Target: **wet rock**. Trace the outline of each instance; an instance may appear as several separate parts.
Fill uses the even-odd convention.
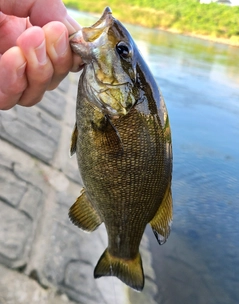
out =
[[[66,93],[68,92],[70,85],[70,81],[69,76],[65,78],[64,78],[58,86],[58,88],[61,92]]]
[[[65,111],[66,101],[65,97],[58,91],[49,91],[51,92],[46,92],[43,99],[40,103],[37,104],[38,107],[44,110],[52,116],[59,120],[62,120],[64,116]]]
[[[104,225],[101,225],[93,234],[85,233],[71,223],[68,217],[68,210],[75,200],[75,197],[67,193],[58,192],[57,197],[57,205],[55,221],[48,252],[51,252],[51,255],[46,255],[44,259],[45,263],[43,269],[43,275],[50,283],[59,287],[61,291],[66,293],[72,300],[85,304],[95,304],[99,302],[99,299],[104,299],[104,303],[109,304],[117,300],[121,304],[130,303],[135,303],[144,304],[147,302],[150,304],[156,304],[152,297],[156,294],[157,290],[154,280],[154,273],[151,264],[151,257],[148,253],[149,245],[146,236],[144,236],[142,242],[140,250],[143,259],[146,278],[145,288],[142,293],[138,293],[132,290],[116,278],[108,277],[104,277],[97,280],[93,279],[93,273],[96,263],[107,246],[107,237]]]
[[[51,163],[52,161],[58,145],[58,141],[61,133],[61,128],[59,124],[47,114],[41,111],[35,107],[29,108],[25,108],[17,106],[12,109],[8,111],[0,112],[0,137],[15,145],[30,154],[34,156],[47,163]]]
[[[64,139],[58,149],[60,161],[59,167],[68,178],[72,181],[76,183],[78,183],[82,185],[82,179],[81,179],[77,163],[76,155],[70,156],[69,150],[70,150],[71,135],[73,129],[71,128],[66,127],[64,131],[63,129],[62,136]]]
[[[36,187],[29,185],[28,185],[27,189],[24,194],[24,195],[21,200],[19,207],[19,210],[27,215],[33,220],[36,218],[36,215],[40,204],[42,199],[43,194],[41,190]]]
[[[94,265],[98,259],[100,254],[105,248],[106,238],[105,231],[101,229],[97,230],[92,236],[81,231],[71,223],[68,217],[68,213],[69,207],[75,202],[75,197],[66,193],[59,192],[57,196],[57,201],[58,203],[56,211],[57,217],[55,218],[49,251],[52,253],[49,255],[45,256],[45,264],[43,270],[43,274],[49,282],[60,287],[60,290],[64,291],[70,298],[78,302],[90,304],[97,303],[101,296],[99,289],[97,286],[97,282],[93,277],[93,273]],[[93,289],[95,293],[91,293]]]
[[[0,265],[0,274],[1,272],[0,281],[0,303],[3,304],[56,304],[73,304],[73,302],[70,302],[66,295],[57,295],[56,289],[49,289],[45,290],[36,282],[25,275],[8,269]]]
[[[19,204],[22,198],[27,190],[27,186],[26,182],[23,181],[18,179],[14,174],[11,168],[7,168],[0,165],[0,185],[1,183],[0,199],[4,202],[15,207],[17,207]]]
[[[54,304],[62,304],[71,300],[75,303],[85,304],[112,303],[126,304],[143,303],[154,304],[153,297],[155,293],[154,272],[151,266],[151,260],[147,240],[144,236],[140,250],[142,255],[146,278],[145,287],[143,293],[136,293],[115,277],[106,277],[96,280],[92,277],[96,263],[107,246],[107,237],[104,225],[91,234],[85,233],[71,223],[68,217],[69,208],[80,194],[82,187],[75,156],[69,157],[69,150],[71,134],[75,121],[75,108],[78,76],[74,75],[64,80],[58,90],[47,93],[40,104],[31,108],[16,106],[11,110],[0,113],[0,245],[0,264],[22,271],[24,274],[6,268],[0,265],[0,304],[25,304],[29,303]]]
[[[62,169],[65,175],[72,181],[81,185],[83,184],[78,168],[76,158],[76,156],[75,155],[70,158],[69,156],[65,163]]]
[[[25,180],[21,179],[15,172],[13,163],[5,162],[4,161],[4,156],[0,155],[1,160],[0,166],[0,224],[0,262],[1,262],[10,267],[21,267],[27,263],[30,248],[30,244],[34,236],[34,229],[37,219],[36,215],[40,206],[42,195],[41,190]],[[3,166],[1,163],[6,163]]]
[[[25,249],[27,241],[31,233],[31,220],[23,213],[19,212],[15,209],[0,201],[0,211],[1,209],[0,218],[0,252],[3,260],[5,264],[12,265],[15,261],[19,261],[24,260],[25,254]]]

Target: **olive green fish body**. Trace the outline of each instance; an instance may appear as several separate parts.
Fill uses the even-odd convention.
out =
[[[102,101],[96,100],[95,90],[99,83],[93,84],[96,80],[94,65],[89,60],[79,81],[79,87],[76,114],[76,127],[72,137],[71,154],[76,151],[79,168],[84,185],[84,191],[71,208],[69,215],[73,222],[85,231],[93,231],[104,221],[108,236],[108,247],[100,259],[95,269],[94,276],[98,277],[106,275],[114,275],[133,288],[142,290],[144,283],[144,278],[139,250],[139,245],[147,223],[150,223],[159,242],[163,243],[169,235],[172,218],[171,180],[172,164],[172,156],[170,130],[167,113],[162,96],[159,91],[153,77],[129,34],[117,20],[113,19],[108,30],[109,40],[113,35],[114,43],[122,41],[130,43],[135,56],[128,66],[121,63],[123,67],[119,71],[122,75],[121,79],[129,79],[122,85],[112,85],[107,83],[104,91],[97,92],[108,94],[108,100],[105,96]]]

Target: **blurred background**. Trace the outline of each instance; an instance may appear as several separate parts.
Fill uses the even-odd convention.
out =
[[[110,296],[110,300],[105,298],[112,290],[112,281],[107,281],[108,285],[95,287],[88,275],[97,259],[94,246],[89,244],[90,234],[85,239],[77,230],[68,230],[67,209],[77,196],[79,179],[75,165],[66,160],[71,128],[73,124],[76,88],[78,76],[70,76],[53,95],[46,96],[45,100],[36,107],[36,117],[48,123],[48,133],[47,151],[42,150],[43,138],[38,138],[39,147],[31,144],[36,135],[28,136],[23,140],[29,147],[23,148],[17,132],[24,110],[19,108],[0,115],[1,159],[0,170],[14,173],[15,181],[9,172],[9,182],[20,190],[23,183],[33,188],[28,196],[33,200],[38,197],[41,214],[48,214],[45,220],[48,228],[44,227],[44,223],[41,218],[28,227],[37,227],[40,220],[41,231],[35,228],[34,236],[27,230],[28,234],[18,232],[21,237],[9,244],[3,231],[15,231],[16,219],[12,219],[11,230],[8,222],[1,221],[0,244],[0,259],[1,263],[28,275],[44,286],[44,279],[62,293],[61,302],[70,299],[76,303],[96,303],[95,297],[89,298],[93,288],[97,288],[96,299],[102,299],[101,303],[107,303],[208,304],[239,304],[239,47],[239,1],[212,1],[174,0],[151,1],[147,0],[117,1],[91,1],[90,5],[86,1],[64,0],[70,11],[83,27],[94,23],[105,6],[110,5],[114,16],[122,20],[130,32],[154,75],[165,99],[169,114],[173,140],[174,166],[173,174],[174,220],[171,234],[166,244],[160,247],[149,227],[146,231],[146,239],[142,250],[145,252],[143,259],[146,266],[147,288],[137,299],[133,293],[126,292],[126,298],[122,297],[121,284]],[[8,204],[16,199],[11,190],[5,182],[4,175],[0,181],[0,189],[5,189],[5,194],[0,196],[0,202]],[[47,241],[49,251],[40,254],[38,250]],[[34,173],[34,178],[25,171],[28,165],[39,173]],[[16,243],[20,257],[10,256]],[[38,159],[29,162],[22,150]],[[50,303],[50,298],[44,295],[38,303]],[[50,199],[57,202],[57,210],[48,203]],[[16,130],[10,132],[8,126],[12,126],[17,121]],[[13,165],[20,159],[26,159],[20,166]],[[20,218],[20,227],[26,227],[26,221]],[[98,239],[102,238],[100,248],[104,248],[104,238],[99,234]],[[37,207],[32,212],[32,218],[37,218]],[[64,109],[64,99],[67,110],[55,113],[59,108]],[[48,187],[54,188],[54,195],[50,196]],[[66,265],[64,275],[60,271],[62,264]],[[21,206],[16,203],[14,208],[25,210]],[[6,216],[2,214],[4,220],[10,212],[4,209]],[[79,242],[71,236],[76,232]],[[52,216],[54,229],[50,228]],[[38,234],[38,244],[33,243]],[[42,207],[40,201],[48,201]],[[11,148],[14,153],[9,153],[9,142]],[[91,255],[90,261],[83,261]],[[85,257],[78,260],[77,255]],[[30,303],[16,301],[12,303]]]

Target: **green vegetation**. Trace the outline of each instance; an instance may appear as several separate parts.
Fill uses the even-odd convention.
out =
[[[227,39],[229,43],[235,44],[239,44],[239,7],[231,7],[214,3],[208,4],[201,4],[196,0],[113,0],[109,1],[101,0],[93,0],[89,1],[83,0],[63,0],[66,6],[78,9],[82,11],[86,11],[98,13],[102,13],[104,7],[109,5],[112,9],[115,17],[119,18],[122,21],[134,24],[138,24],[149,27],[175,31],[181,33],[187,34],[209,36],[208,38],[220,38]]]

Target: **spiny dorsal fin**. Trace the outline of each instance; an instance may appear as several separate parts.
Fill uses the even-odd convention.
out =
[[[72,222],[77,226],[83,230],[86,231],[90,232],[95,230],[102,222],[101,218],[100,217],[89,201],[83,189],[83,192],[80,197],[78,197],[76,201],[72,206],[69,211],[69,216]]]
[[[111,256],[107,248],[99,260],[95,268],[94,273],[94,278],[99,278],[103,276],[115,276],[127,285],[134,289],[138,291],[142,291],[144,286],[144,275],[142,265],[141,257],[139,252],[135,259],[128,260]]]
[[[153,231],[160,245],[164,244],[166,241],[170,233],[173,216],[172,196],[171,191],[171,182],[170,182],[165,193],[163,200],[156,214],[152,220],[150,222]]]
[[[71,138],[70,152],[70,156],[73,156],[75,154],[76,150],[77,140],[78,132],[76,122],[74,128]]]

